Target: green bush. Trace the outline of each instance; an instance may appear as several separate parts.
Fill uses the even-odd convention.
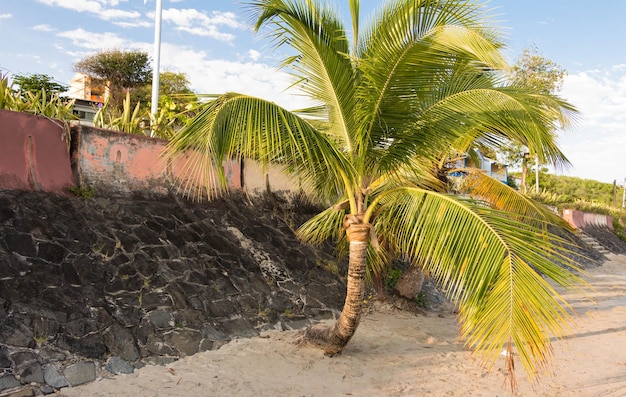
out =
[[[402,274],[402,270],[395,268],[391,268],[385,275],[385,284],[388,288],[393,289],[396,285],[398,281]]]

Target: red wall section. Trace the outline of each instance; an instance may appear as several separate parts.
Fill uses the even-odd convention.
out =
[[[581,211],[569,209],[563,209],[563,218],[572,226],[578,229],[583,229],[589,227],[597,227],[613,229],[612,217],[611,216],[592,213],[586,213]]]
[[[144,190],[152,193],[163,194],[167,193],[165,165],[160,159],[159,155],[165,145],[165,141],[142,136],[84,126],[75,126],[72,131],[72,163],[81,186],[95,187],[96,189],[116,193]]]
[[[41,190],[60,193],[66,192],[68,187],[74,184],[66,138],[62,122],[50,120],[46,118],[33,115],[5,110],[0,110],[0,189]]]
[[[206,184],[206,177],[199,173],[193,174],[184,181],[179,181],[188,160],[196,156],[193,152],[184,154],[173,160],[169,165],[161,156],[167,141],[144,136],[124,133],[84,126],[75,126],[72,133],[72,163],[81,186],[89,186],[101,190],[116,193],[125,193],[135,191],[140,191],[158,194],[166,194],[168,190],[174,183],[184,186],[186,182],[197,185]],[[224,163],[230,188],[241,188],[240,177],[241,173],[239,163],[231,161]]]

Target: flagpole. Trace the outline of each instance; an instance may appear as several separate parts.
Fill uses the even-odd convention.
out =
[[[154,45],[154,49],[153,54],[154,58],[153,69],[152,91],[151,102],[151,120],[155,122],[158,108],[159,90],[160,66],[161,29],[162,13],[162,0],[156,0],[155,26]],[[154,135],[155,130],[152,127],[150,136]]]

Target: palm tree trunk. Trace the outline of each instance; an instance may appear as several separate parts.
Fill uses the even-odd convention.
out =
[[[365,289],[365,274],[367,255],[367,249],[369,242],[371,225],[367,224],[353,224],[348,227],[347,232],[349,243],[349,261],[347,279],[347,292],[345,302],[340,316],[336,322],[330,327],[316,325],[308,328],[304,337],[306,341],[322,348],[327,355],[334,355],[342,351],[356,331],[362,314],[362,307]]]

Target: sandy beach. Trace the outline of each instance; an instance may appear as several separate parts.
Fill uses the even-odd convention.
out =
[[[297,345],[298,331],[268,332],[257,338],[235,340],[218,350],[199,353],[166,366],[147,366],[129,375],[102,375],[96,382],[72,388],[61,389],[62,396],[289,396],[305,397],[360,396],[510,396],[511,392],[503,387],[504,379],[501,361],[488,373],[463,346],[457,338],[456,321],[453,312],[430,313],[426,316],[401,311],[383,303],[375,306],[364,318],[354,338],[342,355],[327,358],[317,349]],[[596,288],[590,296],[593,300],[574,294],[565,295],[577,312],[571,335],[554,343],[554,359],[549,373],[541,375],[539,384],[532,386],[519,364],[517,374],[519,386],[516,396],[626,396],[626,256],[611,255],[603,266],[589,270],[585,278]]]

